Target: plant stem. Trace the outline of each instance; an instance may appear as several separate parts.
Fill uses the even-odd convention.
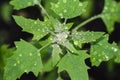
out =
[[[63,24],[64,25],[65,25],[67,21],[66,17]]]
[[[37,5],[41,8],[48,18],[51,17],[49,15],[42,5],[40,3]]]
[[[92,21],[96,19],[101,17],[101,15],[97,15],[95,16],[94,16],[81,23],[73,29],[73,32],[76,31],[83,26]]]
[[[39,49],[38,50],[39,52],[51,44],[53,43],[51,42],[48,43]]]

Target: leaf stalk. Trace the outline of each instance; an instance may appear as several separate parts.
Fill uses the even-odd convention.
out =
[[[85,21],[84,21],[75,27],[72,31],[75,32],[76,31],[83,26],[92,21],[101,17],[100,13],[99,15],[94,16],[90,18]]]

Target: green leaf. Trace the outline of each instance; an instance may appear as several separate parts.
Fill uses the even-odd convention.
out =
[[[10,3],[10,4],[14,6],[14,9],[18,10],[24,8],[31,6],[33,6],[40,3],[42,1],[40,0],[11,0]]]
[[[36,48],[32,45],[25,41],[21,40],[21,41],[15,43],[17,48],[17,49],[14,53],[14,55],[9,58],[7,63],[5,67],[4,80],[16,80],[17,77],[18,79],[21,75],[22,74],[25,72],[27,72],[27,73],[31,71],[37,76],[40,71],[42,71],[43,65],[42,66],[41,56],[37,49],[38,48]]]
[[[53,66],[55,66],[61,58],[60,59],[60,54],[62,54],[62,51],[60,47],[58,46],[60,45],[55,44],[51,46],[53,47],[52,55],[52,62]]]
[[[47,45],[45,44],[49,43],[53,41],[53,36],[50,35],[47,39],[44,39],[40,40],[39,44],[42,46]],[[37,42],[37,44],[38,44],[38,43]]]
[[[39,40],[40,39],[49,33],[49,31],[53,30],[52,29],[51,24],[48,20],[46,20],[43,22],[39,20],[34,20],[25,18],[21,16],[14,16],[14,18],[16,22],[19,26],[23,28],[23,31],[25,31],[33,34],[34,35],[33,40]]]
[[[88,2],[88,4],[86,8],[86,12],[83,14],[82,15],[83,19],[84,17],[85,19],[90,17],[91,16],[92,16],[94,9],[94,0],[83,0]]]
[[[71,29],[71,28],[73,25],[73,23],[67,23],[65,26],[66,31],[67,30]]]
[[[59,18],[59,16],[52,10],[51,9],[51,3],[55,3],[59,1],[57,0],[43,0],[44,4],[44,7],[48,14],[51,16],[55,18]]]
[[[56,18],[50,17],[51,22],[55,30],[55,32],[59,32],[64,31],[63,24],[61,24],[59,20]]]
[[[68,41],[64,42],[63,44],[61,44],[73,53],[76,53],[74,54],[78,53],[78,52],[73,45],[73,44]]]
[[[87,71],[88,67],[86,65],[84,61],[87,57],[88,59],[88,56],[85,51],[79,51],[80,54],[76,55],[69,53],[66,54],[60,61],[57,66],[58,66],[58,73],[60,73],[62,71],[66,70],[68,73],[71,79],[72,80],[88,80],[88,75]]]
[[[113,0],[105,0],[105,5],[103,11],[101,15],[103,20],[106,25],[108,32],[111,33],[114,29],[114,24],[116,21],[120,22],[120,16],[119,18],[120,14],[120,2],[117,2]]]
[[[117,50],[115,56],[114,62],[119,63],[120,63],[120,48],[118,47],[114,50]]]
[[[67,18],[65,19],[72,18],[79,16],[84,12],[87,11],[85,9],[87,5],[87,3],[85,2],[81,2],[78,0],[59,0],[57,1],[59,2],[50,4],[52,5],[51,9],[62,18]]]
[[[44,65],[44,69],[43,70],[47,72],[49,72],[54,69],[54,67],[52,63],[52,59],[51,57],[48,61],[43,63]]]
[[[74,42],[74,44],[79,46],[80,45],[83,43],[86,43],[93,42],[100,38],[100,36],[101,38],[104,33],[105,32],[88,32],[90,31],[85,32],[81,31],[82,32],[76,32],[72,34],[72,39]]]
[[[98,42],[92,44],[91,47],[90,52],[92,65],[99,66],[102,61],[107,61],[113,58],[113,56],[114,58],[117,53],[118,55],[118,48],[116,44],[114,43],[112,44],[108,43],[108,35],[103,36]]]
[[[53,48],[51,49],[52,51],[51,52],[52,54],[49,55],[50,57],[48,60],[44,62],[44,71],[47,71],[48,72],[51,71],[56,65],[60,59],[60,54],[62,54],[62,51],[61,48],[59,47],[59,45],[56,44],[53,44],[51,47]],[[47,55],[48,55],[48,53],[50,53],[50,52],[46,52]],[[42,52],[42,53],[44,53]],[[53,50],[52,49],[53,49]],[[44,50],[45,51],[45,50]],[[43,58],[43,57],[42,57]],[[47,58],[48,58],[48,57]]]
[[[52,23],[55,30],[55,32],[63,32],[68,30],[72,27],[73,23],[69,23],[65,24],[65,25],[60,22],[57,18],[50,17],[50,19]]]

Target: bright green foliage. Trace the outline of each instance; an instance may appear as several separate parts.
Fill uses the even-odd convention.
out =
[[[55,44],[53,45],[52,58],[52,62],[53,66],[57,64],[60,59],[60,54],[62,54],[62,50],[60,49],[59,45]]]
[[[62,18],[67,18],[65,19],[72,18],[78,16],[79,16],[86,11],[85,9],[87,5],[87,3],[85,2],[81,2],[78,0],[59,0],[57,1],[59,2],[50,4],[52,5],[51,9]]]
[[[44,7],[48,14],[52,16],[52,17],[59,18],[59,16],[52,10],[51,10],[50,6],[51,8],[51,3],[57,3],[59,1],[57,0],[43,0],[44,4]]]
[[[117,45],[114,41],[111,45],[108,41],[108,37],[109,35],[107,33],[101,32],[85,31],[86,28],[80,28],[89,22],[98,18],[102,18],[105,23],[107,27],[108,32],[112,32],[114,29],[114,25],[115,21],[120,21],[119,15],[120,11],[120,3],[118,3],[113,0],[105,0],[105,5],[103,10],[101,14],[94,16],[91,18],[76,26],[76,22],[80,22],[78,21],[73,21],[72,23],[73,18],[80,16],[85,17],[83,16],[89,15],[89,14],[91,10],[86,12],[84,15],[82,15],[85,11],[91,8],[93,2],[90,2],[94,0],[27,0],[23,1],[19,0],[11,0],[9,3],[15,7],[13,8],[19,10],[27,7],[37,5],[40,9],[41,7],[41,13],[43,17],[44,21],[40,21],[39,19],[35,20],[27,18],[25,18],[21,16],[13,16],[14,19],[17,24],[21,27],[23,32],[24,31],[33,34],[33,38],[27,42],[23,40],[21,40],[15,43],[16,49],[13,53],[15,54],[9,54],[10,52],[5,45],[0,48],[0,80],[3,76],[3,71],[4,73],[4,80],[15,80],[18,78],[25,72],[27,73],[31,71],[42,80],[63,80],[61,77],[61,73],[62,71],[66,71],[71,79],[72,80],[88,80],[88,76],[87,71],[88,67],[86,66],[85,61],[86,58],[90,58],[91,62],[93,66],[99,66],[102,61],[107,61],[111,59],[118,63],[120,63],[120,50]],[[85,48],[81,45],[83,45],[87,43],[91,44],[90,45],[90,49],[89,47]],[[47,71],[48,73],[47,77],[44,77],[44,73],[46,73]],[[91,54],[89,56],[87,52]],[[43,5],[40,2],[42,1]],[[80,29],[79,31],[77,30]]]
[[[83,0],[88,2],[86,9],[86,12],[83,14],[82,15],[83,18],[87,18],[90,17],[94,9],[94,0]]]
[[[73,45],[74,44],[72,44],[68,41],[66,41],[66,42],[62,44],[64,46],[73,53],[77,54],[78,52]]]
[[[105,4],[104,9],[101,15],[104,22],[105,22],[108,32],[110,32],[111,33],[114,29],[114,24],[117,20],[118,21],[120,22],[120,16],[119,18],[120,14],[120,3],[113,0],[105,0]]]
[[[6,45],[4,45],[0,47],[0,69],[4,69],[4,67],[6,64],[7,60],[13,53],[13,49],[8,49],[8,46]]]
[[[115,59],[113,60],[117,63],[120,63],[120,48],[119,48],[115,55]]]
[[[79,54],[77,55],[72,54],[68,52],[60,61],[57,66],[58,66],[58,72],[64,71],[64,70],[68,72],[69,76],[71,77],[71,80],[88,80],[88,76],[87,71],[88,68],[85,64],[84,60],[89,57],[88,56],[85,52],[86,51],[78,51]]]
[[[53,61],[51,57],[46,63],[42,63],[44,64],[44,71],[48,72],[52,70],[53,70],[53,69],[55,65],[53,65]]]
[[[14,6],[14,9],[18,9],[17,10],[31,6],[33,6],[40,3],[42,1],[40,0],[11,0],[10,3],[10,4]]]
[[[72,29],[71,28],[73,24],[74,23],[67,23],[65,27],[66,30]]]
[[[59,20],[56,18],[50,17],[51,22],[54,28],[55,32],[59,32],[64,30],[63,25],[64,24],[61,24]]]
[[[91,58],[92,65],[99,66],[102,61],[107,61],[113,58],[113,57],[117,57],[118,56],[119,58],[118,54],[119,56],[118,49],[118,48],[116,44],[114,43],[112,44],[108,43],[108,35],[104,35],[106,36],[103,36],[100,40],[95,43],[94,42],[91,46],[91,50],[90,48],[91,52],[90,50]]]
[[[38,40],[45,36],[45,35],[49,33],[49,31],[53,30],[52,29],[51,24],[50,22],[46,20],[43,22],[39,20],[34,20],[25,18],[21,16],[14,16],[14,18],[16,22],[19,26],[23,28],[23,31],[25,31],[33,34],[34,35],[33,40]]]
[[[85,32],[81,31],[82,32],[73,33],[72,35],[72,39],[74,42],[74,44],[78,46],[82,44],[82,43],[86,43],[93,42],[100,38],[104,33],[105,32],[88,32],[90,31]]]
[[[22,41],[16,42],[16,46],[17,50],[15,51],[13,56],[9,58],[6,67],[5,65],[5,69],[4,80],[16,80],[17,77],[18,79],[21,75],[22,74],[25,72],[27,72],[27,73],[31,71],[34,72],[35,75],[37,76],[40,71],[42,71],[43,65],[42,65],[40,53],[38,51],[34,46],[29,43],[25,41],[21,40]]]

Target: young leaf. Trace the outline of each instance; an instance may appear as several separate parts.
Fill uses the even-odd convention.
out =
[[[114,24],[117,20],[118,21],[120,22],[120,16],[119,18],[120,14],[120,10],[119,6],[120,8],[120,3],[113,0],[105,0],[105,4],[102,14],[101,13],[102,18],[106,25],[108,32],[111,33],[114,29]]]
[[[67,30],[71,29],[71,28],[73,25],[73,23],[67,23],[65,26],[66,31]]]
[[[48,20],[46,20],[43,22],[39,20],[34,20],[25,18],[21,16],[14,16],[14,18],[16,22],[19,26],[23,28],[23,31],[25,31],[33,34],[34,35],[33,40],[38,40],[45,36],[45,35],[49,33],[49,31],[53,30],[52,29],[51,24]]]
[[[61,24],[59,20],[56,18],[50,17],[51,22],[55,30],[55,32],[60,32],[64,30],[63,25],[64,24]]]
[[[58,2],[56,4],[54,3],[51,4],[52,8],[51,6],[51,9],[62,18],[67,18],[65,19],[71,18],[75,18],[73,17],[79,16],[86,11],[85,8],[87,7],[87,3],[85,2],[81,2],[78,0],[58,0]]]
[[[88,76],[87,71],[88,67],[86,65],[84,61],[87,57],[88,59],[88,56],[85,51],[79,51],[79,54],[78,55],[70,54],[72,53],[67,53],[60,61],[57,66],[58,66],[58,73],[65,70],[67,71],[71,79],[72,80],[88,80]]]
[[[24,8],[31,6],[33,6],[40,3],[42,1],[40,0],[11,0],[10,3],[10,4],[14,6],[14,9],[18,10]]]
[[[90,52],[92,65],[99,66],[102,61],[107,61],[114,57],[117,53],[118,55],[118,48],[116,44],[114,43],[112,44],[108,43],[108,35],[106,35],[102,37],[97,43],[93,43],[91,46]]]
[[[77,54],[76,53],[78,52],[73,45],[73,44],[68,41],[64,42],[63,44],[61,44],[73,53]]]
[[[65,25],[60,22],[57,18],[50,17],[50,19],[52,23],[55,30],[55,32],[61,32],[66,31],[70,29],[72,27],[73,23],[69,23],[65,24]]]
[[[80,31],[82,32],[77,32],[72,34],[72,38],[74,42],[74,44],[79,46],[80,45],[83,43],[86,43],[93,42],[100,38],[100,36],[101,38],[104,33],[105,32],[88,32],[90,31],[86,32],[84,32]]]
[[[29,72],[31,71],[37,76],[40,71],[42,71],[43,66],[42,63],[40,54],[37,49],[38,48],[36,48],[32,45],[25,41],[21,40],[22,41],[16,42],[16,45],[17,49],[14,53],[14,55],[9,58],[5,67],[4,80],[16,80],[17,77],[18,79],[21,75],[22,74],[25,72]]]
[[[54,67],[58,62],[60,59],[60,54],[62,54],[62,51],[60,47],[58,46],[60,45],[55,44],[51,47],[53,47],[52,56],[52,62]]]

